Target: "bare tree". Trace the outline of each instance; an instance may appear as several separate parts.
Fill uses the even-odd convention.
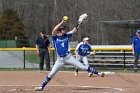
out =
[[[16,10],[18,13],[19,17],[22,21],[24,25],[24,31],[28,37],[30,37],[33,41],[35,38],[37,34],[38,36],[39,31],[43,29],[45,29],[48,35],[50,35],[52,29],[57,23],[61,21],[62,17],[65,15],[69,16],[70,19],[66,25],[68,30],[72,29],[77,23],[78,17],[80,15],[85,12],[89,15],[88,18],[88,22],[80,27],[79,32],[74,35],[72,39],[72,40],[76,40],[81,41],[84,36],[90,36],[92,45],[93,44],[99,44],[100,40],[102,40],[103,44],[129,44],[131,43],[127,41],[130,40],[129,33],[126,34],[126,30],[127,31],[131,32],[131,29],[120,29],[120,28],[105,26],[107,27],[101,28],[105,32],[98,32],[100,26],[101,27],[98,22],[101,21],[125,20],[139,19],[140,11],[140,0],[0,0],[0,17],[2,12],[3,11],[8,8],[12,8]],[[107,33],[102,36],[102,38],[99,38],[101,33]],[[112,41],[111,42],[112,37],[114,37]],[[118,40],[117,42],[115,41]]]

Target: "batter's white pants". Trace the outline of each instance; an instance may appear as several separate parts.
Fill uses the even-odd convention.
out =
[[[51,78],[58,72],[60,68],[66,64],[69,64],[77,67],[81,69],[86,70],[88,69],[88,66],[83,65],[79,60],[77,60],[71,53],[66,56],[64,57],[57,57],[57,59],[51,71],[48,75],[49,78]]]

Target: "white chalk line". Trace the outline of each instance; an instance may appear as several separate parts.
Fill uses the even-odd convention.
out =
[[[89,86],[85,86],[75,85],[46,85],[50,87],[53,86],[58,87],[56,86],[61,87],[73,87],[86,88],[98,88],[101,89],[99,88],[104,89],[113,89],[119,91],[125,91],[123,89],[119,88],[105,87]],[[37,87],[41,85],[39,85],[0,85],[0,87]],[[36,89],[30,89],[26,88],[25,91],[32,91]],[[15,90],[14,88],[13,90]]]

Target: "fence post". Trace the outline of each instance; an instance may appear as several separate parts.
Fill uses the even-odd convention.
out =
[[[23,60],[24,66],[24,70],[25,68],[25,50],[23,50],[23,54],[24,58]]]
[[[124,70],[126,67],[126,63],[125,62],[126,56],[125,58],[126,54],[124,49],[123,51],[124,51],[123,55],[124,53]]]

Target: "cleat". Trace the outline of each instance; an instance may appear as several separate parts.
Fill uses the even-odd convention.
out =
[[[35,91],[42,91],[43,90],[42,87],[35,87]]]
[[[105,73],[100,73],[99,75],[100,77],[104,77],[105,75]]]
[[[91,77],[93,74],[94,73],[90,73],[89,72],[88,77]]]
[[[78,76],[78,73],[75,73],[75,76]]]

